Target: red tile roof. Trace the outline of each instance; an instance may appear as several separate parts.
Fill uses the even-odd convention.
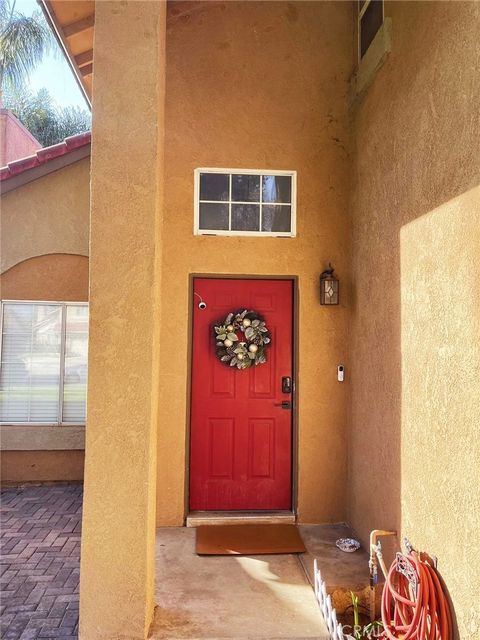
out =
[[[79,148],[87,145],[91,143],[91,132],[85,132],[66,138],[63,142],[44,148],[38,150],[34,155],[11,162],[4,167],[0,168],[0,181],[2,181],[22,173],[28,170],[45,164],[54,159],[67,154]]]

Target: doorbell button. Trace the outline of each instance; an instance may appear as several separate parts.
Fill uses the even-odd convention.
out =
[[[344,380],[344,366],[342,365],[338,365],[337,368],[337,379],[339,382],[343,382]]]

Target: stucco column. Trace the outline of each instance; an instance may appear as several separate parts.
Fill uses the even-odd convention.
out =
[[[80,638],[84,640],[141,639],[146,637],[153,616],[154,600],[154,581],[156,428],[158,374],[158,286],[160,258],[159,253],[162,216],[163,124],[165,61],[165,2],[102,1],[96,2],[91,185],[90,309],[89,367],[84,510],[83,517],[80,598]]]

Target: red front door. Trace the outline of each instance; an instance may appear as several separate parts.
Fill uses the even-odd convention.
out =
[[[211,279],[195,278],[194,283],[190,468],[190,510],[289,510],[292,506],[292,392],[285,389],[293,372],[293,282],[288,280]],[[242,370],[225,365],[217,357],[213,327],[222,322],[229,313],[243,309],[252,310],[262,316],[271,335],[271,342],[266,349],[267,362]],[[198,307],[201,300],[207,305],[204,309]]]

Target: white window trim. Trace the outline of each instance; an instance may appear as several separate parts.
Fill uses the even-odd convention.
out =
[[[368,8],[372,0],[365,0],[363,7],[359,10],[358,14],[357,23],[357,45],[358,63],[360,64],[363,58],[365,57],[370,46],[369,46],[362,59],[361,50],[361,21],[364,14]],[[385,20],[385,1],[383,0],[382,3],[382,24],[376,34],[380,31]],[[357,0],[358,4],[359,6],[359,0]]]
[[[0,362],[2,353],[3,328],[4,308],[4,304],[27,304],[50,305],[62,305],[62,325],[61,338],[60,355],[64,362],[65,346],[65,340],[66,306],[89,306],[89,301],[68,301],[22,300],[2,299],[0,302]],[[0,421],[0,426],[15,426],[13,425],[44,427],[74,427],[85,426],[85,422],[75,423],[77,422],[66,422],[62,421],[63,403],[59,400],[63,397],[64,375],[64,365],[60,370],[59,395],[58,421],[54,422],[50,421],[46,422],[4,421]]]
[[[278,237],[282,237],[291,238],[296,237],[296,209],[297,187],[297,171],[275,170],[241,169],[203,167],[194,169],[194,235],[211,236]],[[237,175],[269,175],[288,176],[292,178],[291,187],[291,203],[268,203],[273,205],[278,204],[283,204],[291,207],[291,232],[285,232],[241,231],[219,230],[208,230],[200,229],[199,224],[200,186],[200,173],[215,173]],[[262,192],[260,188],[260,201],[244,203],[240,202],[234,204],[262,204]],[[231,215],[231,205],[229,208],[229,219]],[[231,193],[230,195],[230,206],[231,204]],[[220,201],[210,201],[216,203]]]

